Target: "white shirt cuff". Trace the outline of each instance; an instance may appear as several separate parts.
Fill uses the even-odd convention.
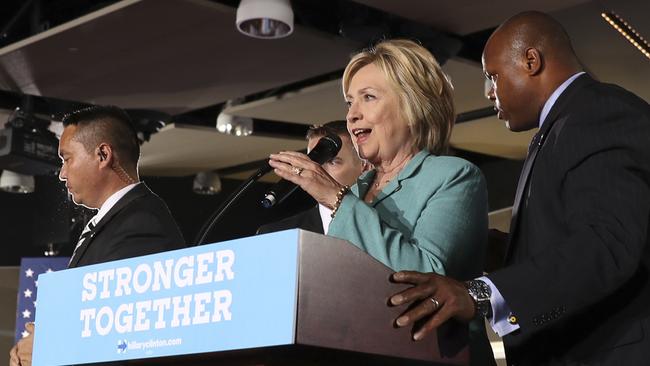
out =
[[[491,288],[490,302],[492,309],[492,316],[488,319],[493,330],[501,337],[502,337],[520,328],[520,326],[515,322],[510,323],[509,318],[513,316],[511,311],[505,300],[491,280],[483,275],[477,279],[483,281]]]

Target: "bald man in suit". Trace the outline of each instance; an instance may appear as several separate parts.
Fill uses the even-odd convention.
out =
[[[497,333],[503,337],[508,365],[643,365],[650,359],[650,107],[646,101],[617,86],[596,81],[584,71],[562,26],[547,14],[528,11],[510,18],[495,31],[486,44],[483,55],[484,73],[493,85],[488,96],[494,101],[499,116],[512,131],[539,130],[531,144],[518,185],[504,267],[480,278],[464,283],[433,274],[403,272],[393,275],[394,281],[416,286],[391,297],[391,304],[398,305],[416,301],[417,305],[397,319],[398,326],[410,326],[420,319],[425,324],[414,333],[417,340],[450,318],[466,321],[476,316],[486,316]]]

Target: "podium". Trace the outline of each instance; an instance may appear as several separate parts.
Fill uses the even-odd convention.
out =
[[[34,349],[34,365],[66,365],[117,361],[137,365],[353,365],[466,365],[469,361],[466,326],[450,323],[422,341],[412,341],[411,329],[393,327],[394,319],[407,308],[387,306],[388,297],[407,286],[388,282],[393,271],[346,241],[301,230],[274,233],[45,274],[39,277],[37,328]]]

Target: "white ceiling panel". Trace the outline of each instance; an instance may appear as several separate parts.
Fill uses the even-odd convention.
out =
[[[234,27],[236,9],[207,0],[125,0],[1,49],[0,50],[0,88],[57,98],[179,113],[282,86],[343,68],[349,59],[350,53],[361,46],[352,41],[299,25],[292,36],[273,41],[252,39],[239,34]],[[498,0],[494,2],[425,0],[354,0],[426,24],[434,28],[461,35],[496,26],[506,18],[520,11],[534,9],[551,12],[564,24],[573,40],[577,52],[590,72],[601,80],[618,84],[650,101],[650,62],[604,22],[599,14],[602,9],[611,9],[630,21],[646,39],[650,39],[650,1],[620,0],[591,1],[581,0],[560,1]],[[184,175],[203,170],[224,168],[264,158],[271,152],[283,149],[302,149],[305,141],[263,137],[240,138],[220,134],[213,128],[169,125],[143,146],[142,169],[145,175]],[[346,111],[341,94],[339,79],[275,97],[229,108],[228,112],[244,116],[306,124],[319,123],[344,118]],[[452,135],[452,146],[476,152],[522,160],[533,132],[511,133],[494,117],[458,124]],[[455,101],[459,114],[491,105],[483,96],[483,76],[480,64],[451,58],[444,66],[455,87]]]
[[[304,149],[306,145],[305,141],[252,136],[240,137],[223,134],[214,128],[175,124],[166,125],[160,132],[151,136],[151,140],[142,146],[140,165],[142,175],[150,175],[181,176],[193,174],[197,172],[231,167],[253,161],[257,161],[267,158],[269,154],[282,150],[299,150]]]
[[[226,112],[241,116],[307,124],[319,124],[338,119],[345,119],[346,108],[341,89],[341,80],[339,79],[304,88],[298,91],[284,94],[280,96],[261,99],[256,101],[228,108]]]
[[[81,21],[70,22],[0,50],[0,87],[52,97],[133,108],[146,108],[178,113],[294,82],[342,68],[357,45],[343,39],[297,26],[290,38],[272,41],[255,39],[240,34],[235,28],[235,9],[209,1],[187,0],[163,1],[145,0],[139,1],[127,0],[88,15]]]
[[[521,160],[525,159],[529,143],[536,130],[516,133],[512,132],[506,128],[503,122],[494,117],[490,117],[468,122],[457,124],[454,128],[450,142],[453,147],[474,152],[513,159]]]

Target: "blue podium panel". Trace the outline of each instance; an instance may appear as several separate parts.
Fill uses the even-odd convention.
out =
[[[298,230],[292,230],[253,237],[49,273],[40,276],[33,365],[46,366],[125,360],[292,344],[295,340],[298,269]]]

